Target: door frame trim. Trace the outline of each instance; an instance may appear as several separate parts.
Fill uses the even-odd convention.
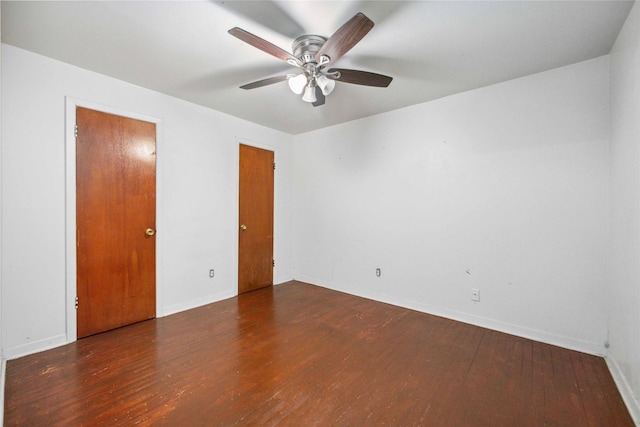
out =
[[[235,176],[236,202],[234,207],[235,213],[235,231],[239,230],[240,225],[239,220],[239,207],[240,189],[239,185],[240,173],[240,144],[273,152],[274,156],[274,163],[278,164],[278,151],[276,147],[237,137],[236,136],[235,165]],[[278,257],[278,187],[277,183],[278,177],[278,167],[274,171],[273,219],[273,257],[276,261]],[[239,262],[239,237],[237,234],[234,240],[235,250],[235,277],[234,281],[235,285],[234,294],[239,295],[239,274],[238,270]],[[272,279],[273,285],[276,285],[278,262],[277,262],[273,269],[273,277]]]
[[[69,343],[77,340],[77,315],[75,307],[75,300],[77,289],[76,216],[76,140],[75,136],[76,116],[76,108],[80,107],[115,115],[148,122],[156,124],[156,229],[164,230],[163,208],[162,154],[163,142],[163,120],[158,118],[67,96],[65,100],[65,263],[65,270],[66,292],[65,298],[66,312],[66,342]],[[156,237],[156,317],[163,317],[164,287],[162,269],[164,233],[160,232]]]

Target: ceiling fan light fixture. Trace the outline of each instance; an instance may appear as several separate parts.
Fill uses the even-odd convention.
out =
[[[330,64],[334,63],[358,43],[373,28],[374,23],[361,12],[355,15],[341,27],[329,38],[311,34],[305,34],[295,39],[292,45],[292,54],[265,40],[238,27],[234,27],[228,31],[231,35],[246,43],[255,47],[299,69],[297,73],[270,77],[240,86],[241,89],[253,89],[281,82],[287,79],[290,90],[297,95],[301,95],[304,102],[312,103],[314,107],[325,105],[325,97],[333,92],[337,81],[354,84],[377,87],[387,87],[393,81],[391,77],[366,71],[343,69],[324,69]]]
[[[306,102],[312,103],[317,101],[317,99],[315,93],[315,87],[310,84],[305,87],[304,91],[304,95],[302,96],[302,100]]]
[[[298,95],[302,94],[305,89],[305,85],[307,84],[307,78],[305,74],[299,74],[298,76],[292,77],[288,79],[288,84],[293,93]]]
[[[316,81],[322,92],[325,96],[330,94],[333,90],[335,87],[335,80],[330,79],[326,76],[325,75],[321,75],[317,77]]]

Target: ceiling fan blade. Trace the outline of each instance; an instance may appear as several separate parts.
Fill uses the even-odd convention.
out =
[[[288,79],[288,75],[284,75],[280,76],[276,76],[249,83],[239,87],[246,90],[247,90],[265,86],[277,83],[284,81]]]
[[[340,76],[335,80],[342,82],[355,84],[368,86],[383,87],[387,87],[394,78],[387,76],[375,73],[357,70],[343,69],[328,69],[328,74],[339,72]]]
[[[293,61],[299,64],[299,60],[289,53],[275,45],[261,38],[238,27],[234,27],[228,31],[228,33],[241,40],[283,61],[288,62]]]
[[[283,9],[279,2],[272,0],[252,0],[234,1],[216,0],[219,6],[245,18],[249,19],[274,31],[293,39],[304,33],[304,29],[286,12]]]
[[[315,107],[320,106],[325,104],[325,96],[322,92],[321,88],[317,86],[315,88],[316,101],[311,104]]]
[[[323,55],[329,57],[329,62],[335,62],[339,58],[347,52],[354,46],[373,28],[374,24],[371,20],[362,13],[358,13],[347,22],[328,39],[317,53],[315,59],[318,64],[327,64],[328,62],[320,62]]]

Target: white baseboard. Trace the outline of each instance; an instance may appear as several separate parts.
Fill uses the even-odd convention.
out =
[[[607,353],[604,344],[594,343],[580,340],[555,334],[487,318],[415,301],[407,300],[389,295],[372,292],[354,292],[335,283],[325,283],[310,277],[303,276],[295,280],[369,299],[454,320],[536,341],[545,343],[598,356],[603,356]]]
[[[47,350],[64,345],[68,344],[67,337],[65,334],[59,335],[21,345],[11,348],[4,348],[4,355],[7,360],[15,359],[24,356]]]
[[[238,295],[237,290],[233,291],[226,291],[205,297],[196,299],[182,303],[169,306],[164,308],[162,317],[203,306],[209,304],[234,297]],[[274,285],[285,283],[295,279],[287,277],[279,278]]]
[[[281,284],[294,280],[293,276],[287,275],[288,276],[279,277],[274,280],[274,285],[278,285]]]
[[[59,335],[13,347],[4,349],[4,357],[9,360],[51,349],[71,343],[66,335]],[[176,304],[165,308],[163,315],[158,317],[166,316],[191,309],[229,298],[237,295],[237,292],[227,291],[179,304]]]
[[[620,368],[614,360],[607,356],[605,359],[610,372],[636,426],[640,426],[640,402],[635,396],[630,386]]]
[[[163,316],[169,316],[169,315],[188,310],[199,307],[236,296],[238,291],[225,291],[205,297],[192,300],[186,302],[165,307],[164,311]]]

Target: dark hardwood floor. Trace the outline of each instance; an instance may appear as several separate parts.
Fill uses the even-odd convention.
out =
[[[84,339],[59,348],[7,362],[5,425],[51,426],[101,425],[240,426],[284,425],[299,426],[415,426],[630,426],[634,425],[604,362],[601,358],[297,282],[290,282],[163,318],[147,321]]]

